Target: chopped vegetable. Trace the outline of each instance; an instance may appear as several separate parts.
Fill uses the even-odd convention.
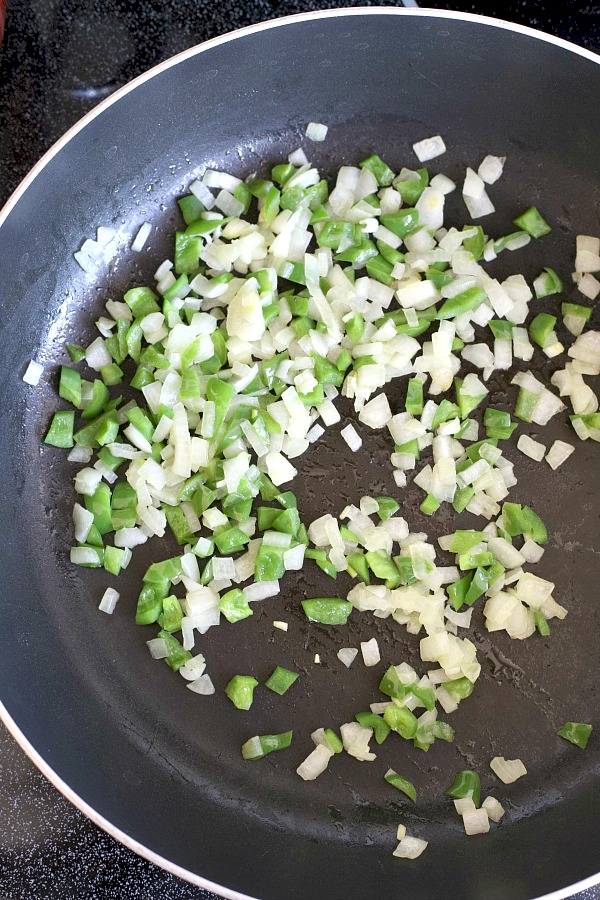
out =
[[[570,742],[583,749],[587,746],[588,741],[592,731],[592,726],[588,724],[570,722],[566,722],[556,733]]]
[[[416,859],[424,852],[428,845],[428,841],[406,835],[400,841],[396,849],[393,853],[393,856],[404,859]]]
[[[263,735],[252,737],[245,742],[242,747],[242,755],[244,759],[250,760],[259,759],[272,752],[287,748],[291,745],[293,731],[288,731],[280,734]]]
[[[478,807],[480,800],[480,778],[477,772],[470,770],[463,770],[457,773],[454,781],[450,788],[445,791],[446,795],[454,799],[462,799],[466,798],[471,799],[475,806]]]
[[[400,775],[390,768],[384,776],[386,781],[404,793],[414,802],[416,802],[416,790],[413,784],[407,779]]]
[[[307,617],[312,621],[330,625],[337,625],[346,623],[352,609],[352,605],[348,601],[335,598],[315,598],[302,601],[302,607]]]
[[[251,676],[237,675],[230,680],[225,689],[225,692],[236,708],[243,710],[249,710],[253,701],[253,693],[255,688],[258,684],[257,680]]]
[[[532,237],[537,238],[549,233],[552,230],[535,207],[530,207],[514,220],[514,224]]]
[[[277,694],[282,695],[287,691],[298,678],[300,674],[279,666],[278,665],[274,671],[265,683],[265,686]]]
[[[525,767],[520,759],[508,760],[502,757],[494,757],[490,763],[490,767],[500,780],[507,784],[511,783],[528,773]]]

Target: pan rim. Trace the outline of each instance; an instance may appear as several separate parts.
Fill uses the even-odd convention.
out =
[[[343,7],[296,14],[268,20],[231,31],[203,42],[172,56],[138,76],[112,93],[69,128],[43,155],[19,184],[0,210],[0,228],[26,191],[51,161],[75,136],[113,104],[156,76],[205,51],[247,36],[280,27],[322,19],[388,15],[393,16],[416,16],[427,18],[469,22],[519,34],[551,44],[600,65],[600,54],[553,35],[499,18],[465,12],[404,7],[373,6],[347,8]],[[29,741],[0,700],[0,719],[16,742],[38,769],[64,797],[99,827],[124,846],[168,872],[194,885],[213,892],[227,900],[260,900],[251,896],[215,883],[168,860],[134,839],[102,816],[70,787],[51,767]],[[531,900],[566,900],[574,894],[600,884],[600,872],[577,883]]]

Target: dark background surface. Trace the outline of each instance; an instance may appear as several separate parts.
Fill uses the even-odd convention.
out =
[[[74,122],[115,89],[157,63],[208,38],[254,22],[298,12],[332,7],[332,2],[275,2],[271,0],[204,2],[196,0],[145,0],[141,3],[118,0],[15,0],[9,3],[4,44],[0,56],[0,206],[43,152]],[[182,882],[135,855],[96,828],[46,781],[2,727],[0,727],[0,897],[29,898],[163,898],[167,900],[209,900],[214,896]],[[482,3],[452,4],[433,3],[429,6],[495,15],[563,37],[592,50],[600,50],[600,7],[592,3],[565,2],[551,12],[547,4],[518,2],[490,7]],[[600,900],[600,889],[579,894],[578,900]],[[382,5],[359,1],[345,6]]]

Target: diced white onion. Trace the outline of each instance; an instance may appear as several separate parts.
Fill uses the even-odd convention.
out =
[[[353,662],[358,654],[358,649],[354,648],[341,648],[337,654],[338,658],[348,669]]]
[[[404,859],[416,859],[424,852],[428,845],[428,841],[406,835],[401,839],[396,848],[393,852],[393,856]]]
[[[424,162],[428,161],[446,152],[446,146],[440,134],[432,137],[423,139],[413,144],[413,149],[419,161]]]
[[[131,250],[134,252],[140,252],[143,248],[151,232],[152,228],[152,223],[144,222],[138,231],[131,245]]]
[[[112,588],[106,588],[99,605],[99,610],[109,614],[113,613],[120,595],[117,591]]]
[[[574,446],[566,442],[557,439],[552,445],[545,458],[551,468],[555,470],[566,461],[575,450]]]
[[[482,833],[487,833],[490,829],[488,813],[486,809],[480,808],[481,809],[468,810],[462,814],[464,828],[467,835],[474,835]]]
[[[540,442],[534,440],[527,435],[523,434],[519,438],[517,445],[518,448],[523,454],[536,461],[541,461],[546,453],[546,446]]]
[[[325,140],[328,130],[328,126],[320,123],[311,122],[307,125],[306,132],[306,136],[311,140],[317,142],[321,142]]]
[[[349,424],[340,431],[340,434],[352,452],[356,452],[362,445],[362,439],[358,434],[352,424]]]
[[[257,582],[249,585],[242,590],[248,602],[254,602],[276,596],[279,592],[279,582],[275,580],[276,581],[267,581]]]
[[[484,800],[481,806],[487,812],[489,819],[496,823],[504,816],[505,812],[504,808],[497,799],[491,796],[487,796]]]
[[[31,359],[23,376],[23,381],[28,384],[34,386],[38,385],[44,370],[41,364]]]
[[[208,674],[204,674],[193,681],[189,681],[185,686],[195,693],[207,696],[215,693],[215,688],[213,682]]]
[[[528,773],[523,763],[520,759],[508,760],[502,757],[494,757],[490,763],[490,767],[500,780],[506,784],[512,783]]]
[[[493,184],[501,177],[506,158],[491,155],[487,155],[483,160],[478,169],[478,176],[487,184]]]
[[[150,653],[153,659],[164,659],[168,657],[169,653],[165,640],[161,638],[155,638],[146,642]]]
[[[320,743],[315,748],[296,770],[297,774],[306,781],[313,780],[325,771],[334,753],[325,743]]]

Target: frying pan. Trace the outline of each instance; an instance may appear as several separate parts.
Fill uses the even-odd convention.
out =
[[[118,584],[122,596],[113,617],[97,612],[106,575],[68,565],[72,471],[62,453],[39,443],[55,402],[55,367],[65,360],[64,340],[90,338],[103,301],[147,280],[169,249],[174,200],[207,165],[240,174],[261,171],[300,144],[327,174],[376,150],[395,167],[413,164],[412,142],[441,132],[449,149],[438,168],[455,178],[489,152],[508,157],[503,180],[494,187],[494,234],[506,233],[514,216],[533,203],[554,226],[551,236],[489,269],[500,277],[519,270],[530,280],[547,264],[569,273],[576,233],[598,234],[600,129],[597,113],[600,71],[594,55],[534,31],[471,15],[373,8],[329,11],[277,20],[213,40],[162,64],[100,105],[49,152],[10,200],[0,219],[2,540],[0,548],[4,585],[0,634],[2,718],[20,744],[57,787],[99,825],[141,854],[186,879],[230,897],[361,900],[368,897],[475,898],[482,900],[561,897],[598,881],[599,758],[597,738],[582,752],[554,736],[565,719],[597,722],[600,554],[598,550],[598,464],[588,440],[556,475],[509,450],[519,473],[518,500],[533,505],[551,527],[551,543],[538,571],[557,583],[556,597],[571,610],[548,639],[533,638],[523,644],[486,634],[478,617],[472,629],[484,667],[477,691],[453,717],[458,740],[426,754],[390,740],[379,748],[377,762],[363,765],[343,754],[317,782],[303,783],[293,771],[311,748],[309,732],[322,725],[338,725],[378,696],[379,670],[342,669],[335,652],[376,634],[385,664],[418,661],[416,639],[388,620],[377,623],[357,615],[336,631],[307,623],[299,609],[300,597],[330,593],[331,583],[311,571],[287,577],[281,597],[259,604],[253,617],[237,626],[213,628],[199,642],[218,692],[202,699],[183,689],[181,679],[150,658],[145,643],[154,633],[132,624],[140,577],[149,562],[176,552],[168,542],[148,542]],[[392,492],[385,438],[370,438],[356,456],[330,434],[300,462],[299,503],[305,522],[374,490]],[[468,839],[444,791],[456,770],[469,766],[482,772],[483,790],[501,798],[508,815],[489,835]],[[298,670],[302,678],[286,698],[261,698],[247,714],[234,709],[221,690],[234,673],[251,672],[262,681],[278,663]],[[119,228],[120,253],[97,277],[84,274],[71,255],[100,223]],[[242,760],[239,746],[250,734],[295,730],[292,748],[253,764]],[[406,518],[435,536],[455,528],[449,516],[420,519],[416,488],[401,496]],[[431,844],[414,863],[392,858],[399,821]],[[500,785],[488,769],[496,754],[525,759],[529,775],[511,786]],[[417,784],[418,805],[391,796],[382,776],[390,764]],[[155,225],[146,253],[134,257],[126,248],[141,222]],[[20,379],[31,357],[43,362],[46,375],[36,390]],[[492,402],[509,409],[515,391],[499,378],[491,383]],[[326,142],[308,145],[303,134],[309,120],[330,125]],[[451,195],[448,220],[465,221],[460,199]],[[542,439],[572,437],[561,420]],[[274,632],[272,619],[288,619],[289,632]],[[402,387],[388,391],[396,409],[402,402]],[[341,576],[335,592],[350,587]]]

